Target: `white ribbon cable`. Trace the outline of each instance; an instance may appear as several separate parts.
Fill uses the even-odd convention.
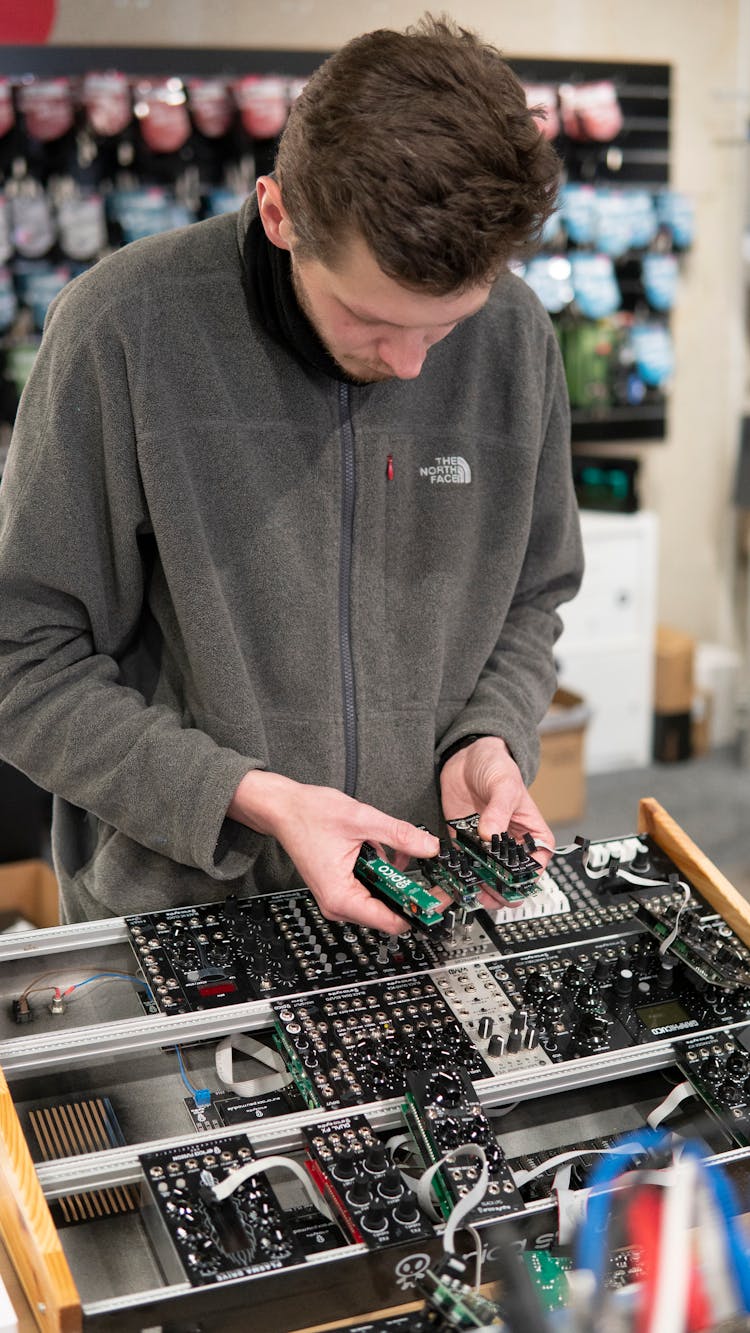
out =
[[[679,886],[683,891],[683,900],[677,912],[673,927],[670,933],[662,942],[659,947],[659,954],[663,956],[672,945],[678,937],[680,920],[684,911],[690,900],[690,890],[688,886],[680,881]]]
[[[563,1245],[570,1244],[581,1222],[586,1214],[589,1192],[588,1188],[571,1189],[570,1184],[572,1164],[568,1163],[558,1167],[552,1183],[552,1193],[557,1197],[558,1213],[558,1244]]]
[[[518,1188],[542,1175],[554,1168],[588,1155],[605,1155],[631,1153],[638,1150],[642,1150],[642,1145],[636,1141],[616,1145],[610,1148],[600,1149],[587,1148],[570,1150],[547,1159],[533,1168],[511,1173]]]
[[[216,1074],[223,1086],[242,1096],[253,1096],[282,1089],[293,1082],[293,1075],[287,1071],[283,1058],[279,1052],[264,1046],[249,1035],[240,1032],[230,1034],[217,1044],[215,1055]],[[235,1081],[233,1067],[233,1053],[235,1049],[255,1059],[277,1072],[248,1080]]]
[[[674,1087],[659,1105],[646,1117],[648,1125],[652,1128],[657,1128],[688,1097],[697,1095],[689,1081],[684,1081]]]
[[[648,1333],[683,1333],[686,1322],[691,1255],[691,1242],[690,1229],[699,1177],[697,1163],[693,1157],[683,1157],[672,1168],[670,1184],[663,1197],[658,1242],[657,1281]]]
[[[742,1302],[737,1287],[728,1250],[726,1223],[716,1206],[712,1191],[707,1181],[703,1178],[697,1197],[697,1243],[700,1255],[700,1276],[711,1306],[712,1318],[717,1324],[729,1319],[741,1310]]]
[[[486,1193],[489,1181],[489,1164],[483,1149],[478,1145],[465,1145],[454,1150],[452,1154],[464,1153],[470,1148],[482,1163],[479,1177],[477,1182],[461,1199],[452,1210],[446,1224],[443,1240],[444,1251],[453,1253],[455,1248],[454,1241],[455,1232],[459,1229],[465,1218],[469,1216],[473,1209],[481,1203]]]
[[[444,1235],[444,1248],[453,1252],[453,1235],[458,1224],[483,1198],[488,1184],[489,1168],[484,1150],[478,1144],[465,1144],[451,1150],[425,1170],[417,1180],[408,1182],[413,1186],[420,1207],[425,1214],[434,1220],[440,1220],[440,1214],[431,1201],[430,1191],[433,1179],[441,1167],[461,1154],[474,1156],[483,1164],[478,1183],[469,1191],[454,1208],[449,1217]]]
[[[310,1201],[327,1220],[331,1220],[331,1214],[327,1205],[315,1187],[307,1172],[302,1165],[290,1158],[273,1155],[257,1161],[252,1162],[232,1172],[222,1181],[218,1183],[214,1182],[210,1172],[202,1172],[201,1177],[202,1183],[209,1183],[215,1198],[220,1202],[228,1198],[241,1185],[255,1176],[265,1173],[274,1168],[286,1169],[301,1182]],[[203,1180],[204,1175],[210,1177],[210,1182]]]

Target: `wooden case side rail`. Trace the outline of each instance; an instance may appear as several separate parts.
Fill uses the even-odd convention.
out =
[[[686,875],[707,901],[726,921],[741,940],[750,947],[750,904],[745,899],[654,798],[643,798],[639,804],[639,831],[650,835],[681,871]]]
[[[0,1234],[42,1333],[80,1333],[82,1326],[81,1302],[32,1161],[4,1075],[0,1069]]]

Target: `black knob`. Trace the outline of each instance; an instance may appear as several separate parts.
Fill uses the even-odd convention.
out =
[[[340,1155],[332,1169],[332,1173],[335,1178],[343,1182],[353,1180],[356,1173],[354,1156],[350,1153],[345,1153]]]
[[[378,1206],[372,1206],[360,1217],[359,1222],[362,1229],[374,1234],[378,1234],[387,1231],[388,1223],[387,1215],[384,1209]]]
[[[721,1085],[719,1091],[719,1095],[724,1103],[728,1106],[733,1106],[741,1104],[744,1100],[744,1093],[742,1088],[735,1083],[728,1080]]]
[[[676,964],[676,960],[668,955],[664,955],[660,960],[656,981],[659,988],[664,990],[671,989],[674,982],[674,972]]]
[[[504,1040],[501,1034],[495,1034],[490,1039],[487,1053],[492,1059],[503,1055],[504,1049]]]
[[[346,1193],[346,1200],[352,1207],[364,1207],[370,1203],[372,1196],[370,1187],[367,1182],[361,1179],[355,1180]]]
[[[650,866],[650,855],[647,848],[639,848],[636,852],[632,860],[631,865],[632,869],[638,873],[642,873],[648,870]]]
[[[522,1031],[518,1029],[511,1031],[508,1038],[507,1047],[508,1053],[516,1053],[522,1048],[523,1042],[523,1038]]]
[[[614,988],[615,992],[618,996],[625,997],[629,996],[632,991],[634,979],[633,969],[625,967],[619,969],[615,979]]]
[[[563,999],[559,992],[549,992],[542,999],[539,1006],[540,1012],[546,1022],[555,1022],[562,1018],[565,1011],[565,1004]]]
[[[426,1099],[439,1105],[454,1106],[459,1103],[463,1095],[463,1086],[460,1076],[456,1073],[445,1070],[436,1072],[429,1082],[425,1091]]]
[[[386,1168],[388,1159],[385,1148],[381,1144],[371,1145],[366,1154],[364,1161],[364,1166],[367,1171],[372,1174],[381,1174]]]
[[[477,1026],[478,1036],[483,1040],[488,1040],[492,1034],[494,1025],[493,1020],[491,1017],[485,1015],[480,1018]]]
[[[407,1194],[398,1202],[393,1211],[393,1217],[400,1223],[406,1225],[415,1223],[419,1217],[419,1211],[412,1194]]]
[[[743,1081],[749,1072],[748,1065],[749,1063],[747,1054],[738,1050],[734,1050],[728,1057],[726,1061],[726,1068],[727,1076],[734,1082]]]
[[[403,1192],[404,1187],[398,1172],[392,1169],[387,1171],[379,1183],[377,1188],[378,1194],[387,1199],[392,1200],[399,1198]]]
[[[599,989],[591,982],[586,982],[576,991],[576,1002],[579,1008],[584,1011],[594,1011],[598,1006],[600,1002]]]

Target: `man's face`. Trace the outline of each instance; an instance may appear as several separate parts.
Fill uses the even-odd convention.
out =
[[[298,259],[291,245],[293,281],[298,302],[333,358],[353,378],[367,384],[394,378],[411,379],[419,375],[429,348],[449,334],[455,326],[483,308],[492,287],[485,283],[454,295],[434,296],[407,289],[383,273],[365,242],[359,236],[349,239],[332,269],[315,259]]]

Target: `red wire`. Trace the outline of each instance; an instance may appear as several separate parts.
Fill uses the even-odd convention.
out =
[[[661,1259],[659,1242],[664,1194],[659,1186],[647,1186],[637,1190],[627,1204],[627,1221],[631,1241],[641,1253],[642,1295],[637,1317],[636,1333],[648,1333],[652,1318],[658,1273]],[[712,1313],[701,1274],[692,1256],[689,1273],[685,1333],[702,1333],[713,1326]]]

